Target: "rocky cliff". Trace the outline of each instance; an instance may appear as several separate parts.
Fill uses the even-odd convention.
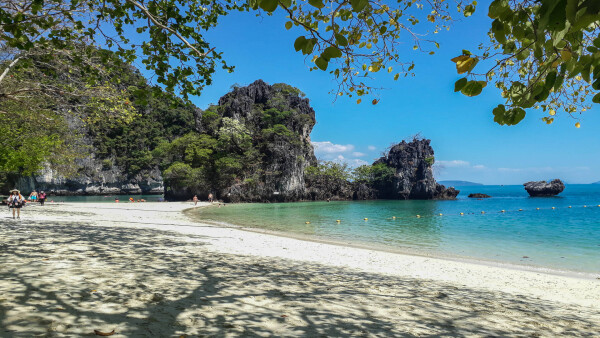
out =
[[[103,120],[92,122],[85,122],[73,114],[65,114],[68,126],[72,133],[77,135],[78,142],[73,149],[81,155],[75,157],[70,166],[74,172],[67,175],[48,166],[37,175],[33,176],[16,178],[15,186],[26,193],[35,189],[58,195],[150,194],[162,194],[164,190],[163,178],[157,162],[151,153],[160,143],[173,140],[195,129],[194,119],[199,110],[194,106],[185,103],[181,100],[156,88],[151,87],[134,67],[124,67],[119,73],[122,90],[144,89],[154,94],[141,98],[131,94],[129,100],[139,114],[132,122],[126,123],[109,120]]]
[[[315,123],[315,111],[310,107],[309,102],[299,90],[286,84],[270,85],[259,79],[248,86],[235,88],[219,100],[218,105],[211,107],[197,116],[195,128],[206,136],[203,147],[209,155],[203,163],[194,164],[182,157],[179,160],[190,165],[192,171],[197,169],[206,172],[203,185],[178,184],[178,182],[185,181],[189,175],[178,175],[174,180],[168,179],[166,183],[166,197],[170,199],[189,198],[190,194],[197,193],[202,196],[211,193],[217,198],[229,202],[299,201],[306,198],[306,190],[304,176],[305,169],[316,161],[310,139],[310,134]],[[239,163],[240,167],[226,163],[230,160]],[[224,171],[232,172],[229,176],[218,175]],[[215,139],[216,146],[209,145]],[[222,140],[228,140],[228,144],[223,144]]]
[[[391,147],[389,151],[386,155],[375,161],[374,165],[379,164],[383,164],[395,170],[393,177],[388,181],[376,183],[374,187],[376,189],[378,198],[387,199],[453,199],[457,196],[459,192],[453,188],[446,188],[435,181],[432,167],[435,161],[434,152],[429,139],[415,139],[408,143],[404,141]]]
[[[88,154],[75,160],[76,174],[67,178],[48,168],[35,177],[27,177],[19,179],[18,186],[24,192],[36,189],[59,195],[147,194],[162,193],[170,200],[186,200],[197,194],[203,200],[209,194],[227,202],[281,202],[307,200],[420,199],[454,199],[459,192],[436,183],[433,174],[434,153],[429,140],[416,139],[410,142],[402,142],[392,147],[387,154],[365,168],[363,178],[353,178],[347,167],[341,166],[335,170],[320,171],[309,136],[315,124],[315,113],[301,91],[286,84],[269,84],[259,80],[247,86],[234,88],[214,105],[204,110],[163,95],[139,102],[132,96],[132,102],[140,113],[139,117],[129,124],[99,123],[87,125],[75,119],[70,123],[73,130],[81,135],[81,144]],[[132,72],[130,82],[142,86],[139,74]]]

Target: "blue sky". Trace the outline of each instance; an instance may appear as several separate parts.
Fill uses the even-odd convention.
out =
[[[479,97],[471,98],[453,92],[453,84],[459,77],[450,58],[461,54],[462,49],[476,50],[478,44],[485,41],[490,22],[486,15],[489,1],[481,1],[473,16],[456,23],[451,30],[435,35],[441,46],[439,52],[432,56],[410,50],[403,59],[416,62],[416,76],[393,81],[387,73],[379,75],[377,84],[387,88],[380,93],[381,101],[376,107],[368,103],[357,105],[354,98],[343,97],[333,102],[334,97],[327,92],[334,86],[330,74],[319,71],[309,72],[302,55],[294,51],[293,42],[304,30],[295,27],[286,32],[284,14],[278,10],[274,16],[257,17],[252,13],[237,13],[224,17],[218,27],[205,34],[210,42],[224,53],[224,58],[237,68],[234,73],[220,71],[215,75],[213,85],[206,88],[201,96],[191,100],[202,109],[214,103],[235,84],[246,85],[258,79],[271,83],[284,82],[297,87],[305,92],[316,112],[317,123],[310,137],[317,146],[317,156],[322,159],[337,159],[351,164],[370,163],[389,146],[418,133],[432,141],[436,159],[435,175],[438,180],[452,179],[473,181],[488,184],[520,184],[528,180],[560,178],[570,183],[584,183],[600,181],[600,157],[597,149],[600,145],[598,105],[576,120],[559,112],[553,125],[547,125],[539,119],[545,114],[531,109],[523,122],[516,126],[500,126],[493,122],[492,109],[502,101],[498,91],[490,85]],[[573,127],[576,121],[581,122],[581,129]]]

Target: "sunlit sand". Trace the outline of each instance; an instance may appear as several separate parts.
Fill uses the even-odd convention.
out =
[[[207,335],[228,336],[324,336],[509,335],[595,335],[600,329],[600,279],[580,278],[426,257],[412,256],[312,242],[192,222],[181,212],[192,203],[128,203],[112,204],[72,203],[24,208],[21,222],[3,217],[0,222],[0,336],[31,336],[48,334],[52,336],[93,335],[93,331],[116,332],[115,336],[153,336],[158,337]]]

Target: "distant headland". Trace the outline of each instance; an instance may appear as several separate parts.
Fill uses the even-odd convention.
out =
[[[446,186],[451,186],[455,187],[460,186],[481,186],[484,184],[473,182],[468,181],[452,180],[446,180],[445,181],[441,181],[437,182],[439,183]]]

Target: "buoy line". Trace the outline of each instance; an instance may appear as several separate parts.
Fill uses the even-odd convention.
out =
[[[479,213],[475,212],[471,212],[467,213],[461,212],[457,214],[445,214],[441,213],[428,215],[423,215],[417,214],[414,216],[403,216],[399,217],[397,216],[393,216],[385,218],[387,220],[400,220],[404,219],[425,218],[434,218],[444,216],[449,217],[456,216],[475,215]],[[529,210],[520,208],[515,210],[507,210],[503,209],[495,213],[487,211],[481,211],[480,213],[481,215],[498,214],[505,214],[513,212],[521,212]],[[535,209],[536,211],[543,210],[553,210],[562,209],[553,206],[548,209],[537,207]],[[338,224],[342,223],[341,219],[337,219],[334,221]],[[564,207],[567,209],[573,209],[577,207],[570,206]],[[369,221],[369,218],[365,217],[362,221]],[[581,208],[587,208],[589,205],[582,205]],[[311,221],[306,221],[305,224],[311,224]],[[600,204],[596,206],[600,208]]]

